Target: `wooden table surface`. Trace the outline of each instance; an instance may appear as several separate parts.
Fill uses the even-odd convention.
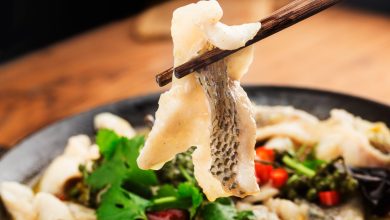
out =
[[[0,66],[0,144],[11,146],[27,135],[48,124],[60,119],[89,109],[97,106],[133,96],[142,95],[162,90],[154,81],[154,74],[171,66],[172,62],[172,46],[170,40],[139,42],[131,37],[130,31],[134,23],[133,17],[96,29],[4,64]],[[265,84],[290,85],[319,88],[348,93],[369,98],[389,104],[390,100],[390,17],[351,9],[334,7],[265,40],[256,45],[256,56],[248,75],[242,80],[248,84]]]

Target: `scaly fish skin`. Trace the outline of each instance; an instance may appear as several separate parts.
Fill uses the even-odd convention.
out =
[[[224,189],[225,190],[232,193],[237,196],[242,196],[244,192],[236,178],[237,177],[238,151],[240,130],[238,125],[239,117],[236,107],[236,103],[232,89],[233,83],[227,76],[227,67],[224,59],[206,67],[196,74],[209,102],[211,127],[210,141],[211,157],[212,159],[210,171],[214,177],[220,181]]]

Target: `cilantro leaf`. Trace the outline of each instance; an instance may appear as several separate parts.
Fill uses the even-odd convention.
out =
[[[191,202],[192,204],[190,208],[189,206],[190,216],[192,217],[195,215],[198,208],[201,204],[203,200],[203,197],[199,189],[191,183],[188,182],[186,183],[179,184],[178,189],[178,193],[180,198],[191,198]]]
[[[112,131],[107,129],[100,129],[97,134],[96,137],[96,143],[99,147],[99,150],[102,156],[106,159],[110,159],[112,156],[112,155],[116,148],[116,146],[120,141],[121,139],[119,135]]]
[[[246,211],[242,211],[238,212],[236,218],[234,219],[239,220],[256,220],[256,218],[253,212],[253,211],[248,210]]]
[[[179,196],[177,190],[173,185],[166,184],[164,185],[163,185],[157,190],[155,198],[172,197],[177,197]]]
[[[98,190],[102,189],[106,186],[111,185],[121,185],[121,183],[123,179],[127,174],[129,172],[122,161],[111,161],[103,164],[87,177],[86,181],[89,186],[94,190]]]
[[[200,210],[200,215],[203,220],[212,220],[216,219],[223,220],[250,220],[255,219],[252,211],[248,211],[238,212],[236,208],[234,206],[233,201],[229,198],[219,198],[214,202],[208,203],[202,207],[201,212]]]
[[[192,179],[190,174],[186,173],[191,181],[178,184],[177,188],[173,185],[169,184],[161,186],[155,194],[151,189],[158,184],[156,173],[150,170],[141,170],[138,166],[136,161],[140,151],[144,143],[144,137],[137,137],[130,139],[119,136],[110,130],[103,129],[98,131],[96,139],[102,158],[95,163],[94,170],[85,177],[85,181],[93,192],[102,194],[102,198],[98,204],[97,215],[99,220],[112,219],[112,220],[133,219],[146,219],[146,211],[154,211],[170,209],[185,209],[189,211],[191,218],[195,216],[196,212],[203,202],[203,195]],[[153,194],[153,200],[148,200],[144,198],[151,198]]]
[[[203,200],[203,196],[199,189],[193,183],[187,182],[179,184],[177,189],[170,185],[164,185],[158,189],[157,193],[153,201],[153,205],[149,208],[154,211],[158,210],[162,210],[174,208],[177,209],[188,209],[191,217],[195,216],[197,210],[201,204]]]
[[[108,191],[104,193],[102,197],[101,202],[97,210],[97,216],[99,220],[123,220],[127,219],[131,220],[140,219],[147,219],[145,212],[146,207],[150,205],[150,201],[144,199],[132,193],[125,190],[119,186],[111,186]]]
[[[236,209],[233,207],[232,202],[230,199],[226,198],[222,198],[218,199],[214,202],[209,203],[204,206],[201,211],[201,218],[205,220],[211,220],[215,219],[226,220],[230,220],[234,219],[237,213],[236,214]]]
[[[131,139],[118,136],[114,131],[103,129],[98,131],[96,139],[102,158],[95,162],[95,168],[91,173],[85,176],[85,182],[91,188],[93,192],[102,194],[102,198],[98,204],[97,215],[99,220],[147,219],[145,212],[146,208],[151,205],[151,202],[141,197],[142,196],[146,198],[152,196],[151,186],[158,185],[157,177],[154,171],[146,170],[141,170],[138,166],[136,160],[144,143],[144,137],[135,137]]]
[[[122,182],[127,182],[131,185],[135,185],[139,188],[146,192],[152,185],[156,185],[158,183],[156,175],[154,171],[146,170],[141,170],[138,166],[136,160],[139,154],[139,152],[144,143],[144,138],[141,136],[130,139],[118,136],[114,131],[104,129],[99,130],[96,138],[99,149],[104,159],[99,163],[97,168],[87,177],[86,182],[94,190],[99,190],[109,185],[121,185]]]

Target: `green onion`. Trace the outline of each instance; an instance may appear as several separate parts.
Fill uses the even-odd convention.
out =
[[[153,200],[153,204],[158,205],[169,203],[174,202],[178,200],[177,198],[173,196],[168,196],[170,197],[166,197],[158,198]]]
[[[181,173],[188,182],[194,182],[194,180],[190,175],[185,169],[182,165],[178,165],[178,167]]]
[[[315,171],[309,168],[298,162],[290,157],[286,155],[284,156],[283,156],[282,160],[286,165],[304,175],[310,177],[314,177],[315,175]]]

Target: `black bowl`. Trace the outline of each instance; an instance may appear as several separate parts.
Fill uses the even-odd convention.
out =
[[[93,119],[96,114],[107,111],[120,116],[128,120],[133,126],[144,126],[143,118],[147,114],[154,114],[158,105],[159,94],[144,96],[145,97],[132,98],[103,106],[65,119],[49,126],[37,132],[26,138],[18,144],[0,160],[0,182],[7,180],[22,182],[26,182],[39,173],[49,164],[51,160],[62,152],[69,136],[80,134],[85,134],[93,136],[94,132],[93,125]],[[334,108],[341,108],[361,117],[373,121],[382,121],[390,126],[390,106],[365,99],[343,94],[319,90],[288,87],[266,86],[248,86],[244,88],[252,101],[258,104],[269,105],[291,105],[297,108],[302,109],[323,119],[327,117],[330,110]],[[0,219],[6,218],[4,212],[0,211]]]

